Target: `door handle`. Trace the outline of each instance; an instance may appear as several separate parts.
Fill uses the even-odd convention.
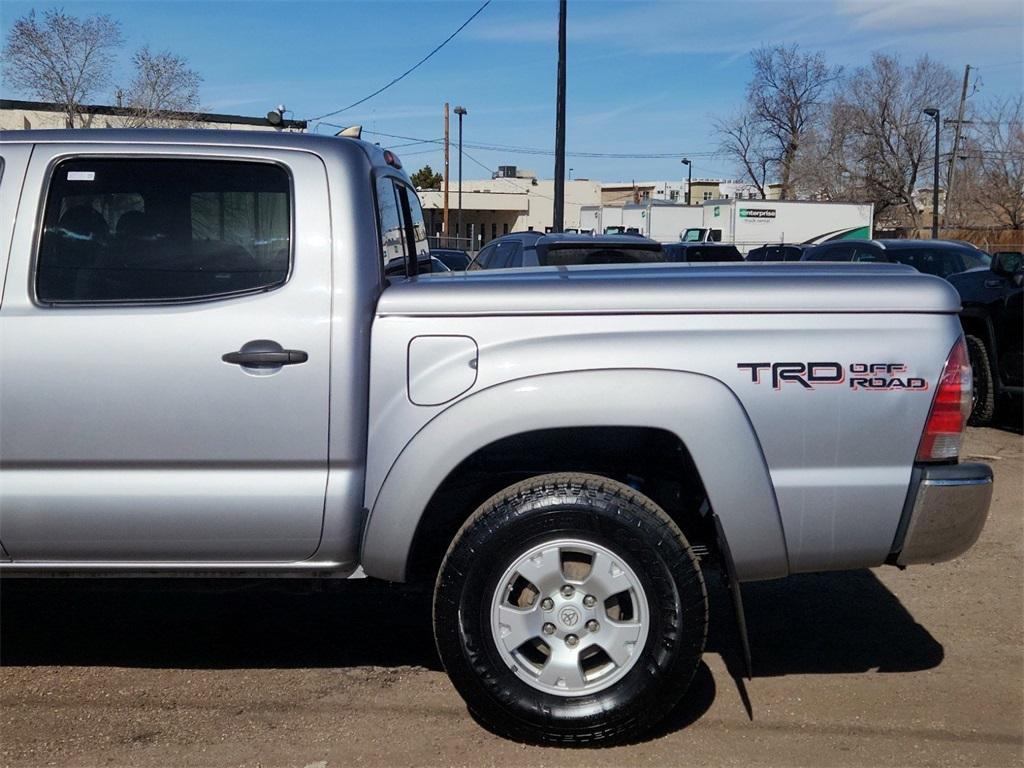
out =
[[[226,363],[255,368],[266,368],[305,363],[308,359],[308,355],[305,351],[284,349],[276,342],[269,340],[253,340],[245,344],[237,351],[224,354],[221,359]]]

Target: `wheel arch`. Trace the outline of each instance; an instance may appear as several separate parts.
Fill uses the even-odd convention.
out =
[[[712,509],[719,518],[741,580],[758,580],[788,575],[788,557],[777,501],[759,442],[742,405],[729,388],[716,379],[695,373],[648,369],[582,371],[547,374],[506,382],[483,390],[444,409],[411,438],[395,460],[371,503],[362,541],[362,564],[366,574],[395,581],[406,581],[417,534],[434,521],[424,515],[453,472],[493,444],[544,430],[614,429],[653,430],[671,434],[683,446],[700,479]],[[465,520],[476,507],[458,510]]]

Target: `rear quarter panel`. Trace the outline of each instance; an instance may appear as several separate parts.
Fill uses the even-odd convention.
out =
[[[371,514],[364,544],[364,565],[374,573],[374,526],[390,513],[379,506],[397,458],[427,425],[458,404],[491,387],[532,377],[578,371],[633,371],[654,369],[692,374],[713,379],[737,401],[757,436],[749,439],[730,424],[690,432],[690,439],[737,447],[725,453],[725,468],[697,465],[703,476],[715,473],[722,488],[705,486],[727,533],[758,525],[766,513],[775,516],[786,540],[775,564],[768,566],[755,541],[734,553],[740,578],[751,580],[794,572],[864,567],[881,564],[889,553],[898,526],[916,450],[942,364],[961,330],[955,314],[835,313],[708,314],[427,317],[380,316],[374,324],[371,360],[370,439],[365,503]],[[431,407],[412,405],[406,393],[406,350],[410,339],[423,334],[472,336],[480,350],[476,384],[451,402]],[[808,389],[792,381],[776,387],[764,373],[756,384],[742,362],[801,362],[900,364],[902,377],[921,377],[928,383],[925,391],[854,389],[849,380]],[[717,396],[709,389],[689,388],[682,377],[670,392],[631,391],[626,394],[640,402],[657,394],[669,424],[674,402],[679,413],[689,413],[702,398]],[[751,485],[759,470],[742,443],[752,438],[770,477],[770,484],[753,504],[725,491],[725,484]],[[601,419],[601,395],[581,385],[578,398],[593,404],[594,419]],[[421,488],[424,497],[406,500],[413,526],[431,491]],[[616,423],[613,403],[603,423]],[[478,448],[466,440],[464,456]]]

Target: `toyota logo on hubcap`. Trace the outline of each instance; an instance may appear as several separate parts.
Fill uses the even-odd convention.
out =
[[[559,616],[560,621],[567,627],[572,627],[576,625],[580,617],[579,611],[576,608],[568,606],[561,609]]]

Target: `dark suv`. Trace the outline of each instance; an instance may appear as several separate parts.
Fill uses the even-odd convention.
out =
[[[505,235],[492,241],[478,253],[467,269],[471,270],[542,266],[562,266],[592,264],[629,264],[662,262],[666,260],[659,243],[642,237],[615,235],[596,236],[560,233],[544,234],[530,231]]]
[[[1019,397],[1024,391],[1024,366],[1022,298],[1024,294],[1024,255],[1016,252],[1000,252],[993,255],[990,268],[979,268],[953,275],[948,278],[960,294],[962,304],[961,317],[974,373],[974,400],[971,423],[977,425],[989,424],[995,414],[997,397],[1009,395]]]
[[[686,243],[681,242],[661,245],[668,262],[689,262],[694,263],[705,262],[730,262],[743,261],[743,256],[735,246],[721,243]]]
[[[811,249],[802,256],[802,261],[857,262],[881,262],[908,264],[921,272],[946,278],[953,274],[980,267],[987,267],[990,259],[988,254],[969,244],[939,240],[860,240],[852,239],[827,242]]]

